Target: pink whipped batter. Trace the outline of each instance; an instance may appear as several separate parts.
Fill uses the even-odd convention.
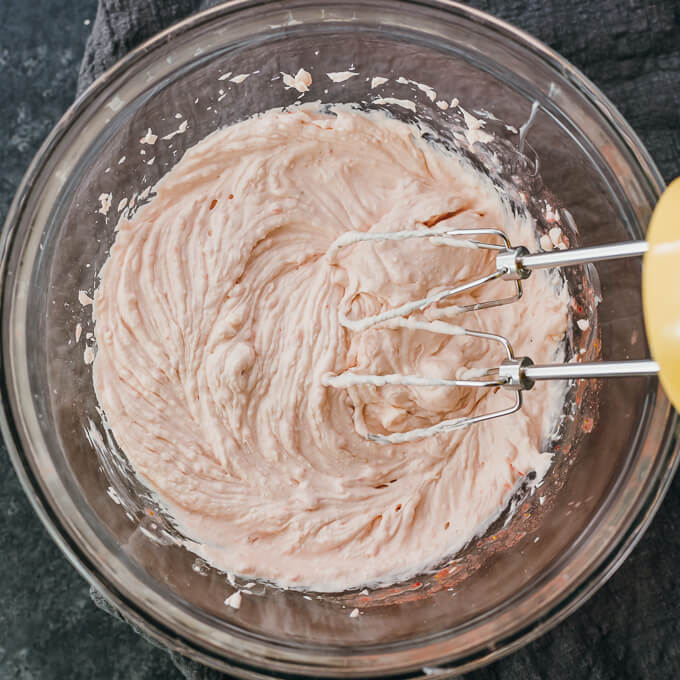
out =
[[[324,377],[345,372],[418,374],[451,378],[472,368],[496,366],[502,357],[498,348],[476,338],[448,336],[414,328],[372,327],[358,332],[339,324],[339,310],[354,319],[425,296],[494,266],[488,254],[428,240],[355,244],[329,257],[329,247],[343,231],[394,231],[435,225],[503,227],[514,243],[536,247],[535,229],[529,219],[515,216],[489,181],[455,156],[423,140],[420,130],[379,113],[363,113],[340,105],[328,114],[309,104],[290,111],[275,110],[218,131],[194,146],[154,189],[156,196],[130,219],[122,217],[94,302],[97,348],[93,371],[96,393],[115,438],[141,478],[153,489],[183,532],[189,548],[222,570],[285,585],[329,591],[393,582],[438,565],[481,532],[500,514],[518,483],[532,470],[541,478],[551,463],[543,445],[561,409],[561,387],[543,383],[526,395],[524,408],[514,415],[421,440],[397,444],[380,444],[367,440],[361,431],[387,434],[427,426],[444,419],[501,408],[515,398],[503,390],[354,386],[347,389],[326,386]],[[567,322],[567,296],[558,283],[539,271],[527,283],[521,303],[470,313],[455,321],[469,328],[494,331],[510,337],[516,351],[543,362],[558,358]],[[513,285],[504,281],[455,300],[457,304],[494,297]],[[420,313],[420,319],[449,319],[452,309],[440,306]]]

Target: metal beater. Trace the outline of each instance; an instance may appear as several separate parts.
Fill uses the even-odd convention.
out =
[[[553,268],[640,256],[648,252],[649,244],[645,241],[633,241],[608,245],[533,253],[523,246],[513,246],[501,229],[459,229],[431,228],[385,233],[348,232],[337,239],[328,251],[331,264],[339,250],[360,242],[427,238],[458,247],[496,251],[495,270],[469,281],[427,297],[360,319],[348,319],[344,311],[340,310],[340,323],[351,331],[361,331],[373,326],[419,329],[456,336],[471,336],[499,343],[507,356],[498,366],[488,369],[470,369],[465,379],[441,379],[422,376],[397,374],[381,375],[362,374],[346,371],[338,375],[327,374],[322,381],[326,386],[344,388],[363,384],[376,386],[397,385],[482,388],[502,387],[515,392],[514,405],[507,408],[479,415],[446,420],[429,427],[385,435],[369,433],[367,438],[378,443],[394,444],[420,439],[514,413],[522,406],[522,391],[531,389],[537,381],[657,375],[660,365],[652,359],[640,360],[584,362],[569,364],[534,364],[530,357],[515,355],[508,339],[501,335],[473,330],[441,320],[429,321],[411,320],[408,315],[446,299],[482,286],[493,280],[509,280],[515,283],[515,295],[452,308],[456,314],[514,303],[522,297],[522,280],[528,278],[534,269]],[[489,243],[475,239],[482,236],[496,238],[498,243]]]

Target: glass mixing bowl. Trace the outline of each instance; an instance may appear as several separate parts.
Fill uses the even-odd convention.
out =
[[[654,378],[587,382],[571,386],[552,470],[541,487],[517,491],[515,509],[439,571],[372,593],[306,594],[259,584],[237,612],[222,603],[232,590],[224,575],[204,564],[177,543],[177,535],[150,494],[137,482],[102,425],[82,349],[93,342],[90,308],[79,305],[78,290],[92,291],[114,235],[116,207],[122,197],[144,200],[143,188],[151,186],[181,157],[183,151],[216,128],[268,108],[294,104],[299,92],[284,88],[279,75],[307,68],[315,79],[304,101],[360,102],[373,107],[369,76],[389,76],[379,95],[416,101],[416,113],[392,105],[394,115],[426,121],[443,139],[461,122],[457,108],[442,109],[412,83],[396,83],[397,76],[430,84],[444,101],[457,97],[468,111],[493,112],[486,125],[497,133],[502,170],[521,185],[541,232],[549,228],[540,209],[547,201],[564,208],[563,228],[571,244],[591,244],[641,237],[664,182],[634,132],[596,88],[567,62],[526,34],[484,14],[452,3],[373,0],[331,3],[296,0],[283,3],[232,2],[190,18],[137,49],[96,82],[63,117],[36,156],[18,192],[2,234],[2,431],[23,485],[56,542],[75,565],[135,625],[176,650],[240,677],[299,676],[448,676],[483,664],[527,642],[572,612],[608,578],[636,543],[659,505],[677,462],[673,412]],[[647,355],[640,301],[640,262],[624,261],[566,270],[571,292],[591,320],[591,331],[569,330],[567,354],[637,359]],[[520,155],[515,132],[528,118],[534,100],[540,105]],[[324,74],[352,68],[362,75],[336,84]],[[139,144],[149,127],[159,136],[180,133],[151,145]],[[113,194],[108,216],[98,212],[100,195]],[[219,76],[254,73],[240,83]],[[356,620],[347,615],[355,605],[364,613]],[[75,344],[76,324],[82,324],[83,338]]]

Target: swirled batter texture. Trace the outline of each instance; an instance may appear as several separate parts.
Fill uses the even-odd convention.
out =
[[[196,145],[154,189],[156,196],[131,219],[122,219],[93,304],[98,349],[94,365],[95,390],[117,441],[141,477],[157,492],[187,537],[190,548],[224,570],[293,586],[332,590],[394,581],[435,565],[459,549],[498,516],[517,482],[532,469],[542,475],[550,462],[540,445],[559,407],[560,393],[542,385],[526,396],[524,409],[515,415],[420,441],[391,445],[370,442],[356,430],[391,433],[506,406],[515,397],[504,391],[393,386],[338,389],[324,386],[322,377],[350,369],[365,373],[399,373],[451,377],[470,368],[496,365],[503,353],[495,345],[470,337],[451,337],[422,330],[374,327],[358,333],[339,325],[338,309],[356,318],[424,296],[493,266],[490,255],[429,240],[358,244],[344,249],[330,262],[328,246],[346,230],[390,231],[428,227],[504,227],[515,243],[536,244],[532,222],[514,216],[490,182],[455,157],[424,140],[416,128],[378,113],[369,114],[341,107],[325,113],[308,106],[289,111],[276,110],[220,130]],[[466,314],[464,325],[503,333],[537,361],[553,358],[566,329],[566,297],[541,272],[527,282],[525,296],[519,304]],[[512,284],[503,281],[455,300],[459,304],[511,291]],[[422,319],[445,317],[451,310],[442,306],[419,313]]]

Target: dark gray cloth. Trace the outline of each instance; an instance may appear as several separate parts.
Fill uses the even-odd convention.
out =
[[[680,175],[680,3],[676,0],[524,0],[478,0],[469,4],[498,16],[540,38],[585,72],[611,99],[641,137],[667,181]],[[680,483],[676,480],[653,526],[622,570],[584,607],[554,631],[506,659],[466,677],[472,680],[489,680],[497,678],[548,679],[680,678],[680,577],[676,566],[680,553]],[[80,70],[79,85],[81,90],[137,44],[189,14],[214,4],[211,0],[101,0]],[[222,676],[172,652],[172,659],[185,677],[194,680],[215,680]],[[94,601],[115,616],[121,616],[95,592]]]

